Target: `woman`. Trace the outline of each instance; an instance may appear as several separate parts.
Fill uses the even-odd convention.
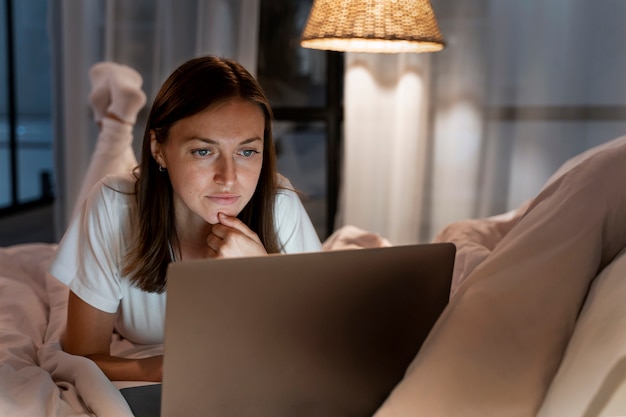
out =
[[[67,326],[63,347],[67,352],[91,358],[111,380],[161,381],[162,377],[162,355],[139,359],[129,359],[112,356],[109,350],[113,331],[137,344],[162,344],[166,285],[166,270],[168,262],[204,258],[232,257],[320,250],[320,242],[303,207],[287,181],[277,175],[271,124],[272,115],[268,100],[254,78],[238,62],[212,57],[191,59],[172,73],[155,98],[144,133],[140,165],[130,174],[105,176],[89,193],[61,242],[51,269],[52,274],[70,287]],[[117,129],[120,133],[129,117],[110,111],[124,107],[111,104],[107,108],[109,115],[101,120],[103,133]],[[128,85],[119,82],[117,72],[111,71],[108,79],[112,101],[122,91],[128,93]],[[98,99],[107,94],[92,94],[92,103]]]

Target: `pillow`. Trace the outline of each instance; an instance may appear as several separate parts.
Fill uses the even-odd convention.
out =
[[[558,371],[549,388],[537,417],[587,416],[592,417],[626,415],[626,248],[597,276],[591,287]]]

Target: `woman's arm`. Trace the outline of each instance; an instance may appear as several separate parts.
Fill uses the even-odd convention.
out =
[[[149,381],[158,382],[162,380],[162,355],[140,359],[128,359],[110,356],[110,350],[111,338],[113,333],[116,314],[104,312],[93,307],[81,299],[70,290],[68,305],[68,312],[66,333],[62,344],[65,351],[71,354],[87,357],[95,362],[103,371],[108,378],[113,381]]]

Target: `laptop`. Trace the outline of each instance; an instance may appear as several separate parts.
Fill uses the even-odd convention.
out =
[[[157,394],[161,397],[160,417],[181,416],[273,416],[372,416],[399,381],[448,302],[456,247],[451,242],[231,259],[189,261],[173,263],[169,266],[165,328],[163,385],[145,389],[153,404]],[[131,403],[131,407],[138,417],[144,413]]]

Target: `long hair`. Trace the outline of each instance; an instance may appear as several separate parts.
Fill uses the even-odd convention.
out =
[[[137,227],[127,254],[124,259],[123,273],[138,287],[148,292],[163,292],[166,287],[166,271],[171,258],[171,248],[178,244],[174,221],[173,190],[167,172],[161,172],[151,153],[151,132],[154,130],[158,143],[166,143],[171,126],[178,121],[214,107],[232,99],[243,99],[258,105],[265,117],[263,160],[259,181],[251,199],[237,217],[258,235],[268,253],[278,253],[280,249],[274,224],[274,205],[277,189],[275,148],[272,136],[272,113],[270,105],[261,87],[251,74],[237,62],[227,59],[207,56],[193,59],[183,64],[170,75],[156,96],[150,112],[143,139],[140,166],[135,170],[136,182],[136,194],[138,209]]]

